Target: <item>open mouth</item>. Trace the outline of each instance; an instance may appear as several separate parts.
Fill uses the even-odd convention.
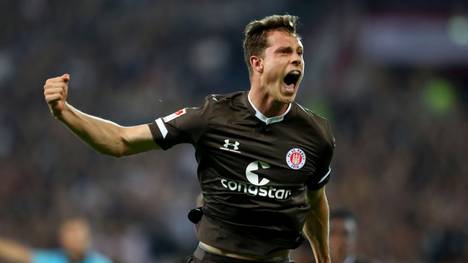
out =
[[[298,70],[292,70],[285,76],[283,80],[286,85],[290,85],[292,84],[296,85],[301,75],[301,72]]]
[[[289,91],[294,91],[295,87],[296,87],[299,80],[301,76],[301,72],[298,70],[293,70],[286,74],[286,75],[283,80],[283,81],[286,85],[286,89]]]

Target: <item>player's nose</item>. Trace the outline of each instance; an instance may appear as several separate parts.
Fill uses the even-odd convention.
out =
[[[291,60],[291,64],[293,64],[295,66],[301,66],[302,64],[302,56],[301,56],[298,54],[293,54],[293,56]]]

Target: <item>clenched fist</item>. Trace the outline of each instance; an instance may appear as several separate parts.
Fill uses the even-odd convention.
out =
[[[61,76],[47,79],[44,86],[44,96],[47,103],[51,112],[55,117],[59,117],[66,106],[65,101],[66,103],[68,92],[68,84],[70,80],[70,74],[64,74]]]

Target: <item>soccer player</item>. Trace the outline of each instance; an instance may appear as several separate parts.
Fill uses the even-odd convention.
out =
[[[355,217],[350,211],[342,209],[337,210],[333,210],[330,214],[330,228],[331,258],[334,263],[360,263],[371,262],[365,259],[357,257],[356,253],[357,231],[357,222]]]
[[[31,249],[10,240],[0,239],[0,258],[7,260],[8,262],[21,263],[74,263],[78,262],[89,263],[111,263],[111,261],[99,253],[90,249],[90,231],[88,223],[84,219],[78,218],[70,218],[62,223],[59,233],[59,240],[62,247],[61,249],[48,250],[41,250]]]
[[[203,195],[202,215],[196,225],[199,245],[189,262],[289,262],[289,251],[303,243],[302,229],[311,243],[317,262],[330,262],[328,238],[329,210],[324,187],[330,176],[329,166],[334,148],[334,139],[328,122],[305,108],[294,102],[304,71],[303,46],[296,30],[297,17],[288,15],[274,15],[249,23],[245,29],[244,49],[245,61],[249,70],[250,90],[224,95],[209,95],[200,107],[181,109],[170,115],[158,118],[152,123],[126,127],[84,113],[71,106],[67,101],[70,76],[66,74],[47,80],[44,87],[45,99],[53,115],[97,151],[115,156],[124,156],[154,149],[168,149],[179,143],[190,143],[195,147],[198,166],[197,172]]]

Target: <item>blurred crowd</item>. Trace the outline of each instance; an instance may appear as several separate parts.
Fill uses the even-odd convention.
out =
[[[7,0],[0,3],[0,236],[14,239],[34,247],[52,247],[57,245],[56,227],[63,218],[76,215],[85,215],[92,222],[95,247],[119,263],[172,262],[191,253],[196,244],[193,227],[186,217],[188,210],[194,207],[199,190],[193,149],[190,145],[178,146],[166,152],[157,151],[118,159],[100,155],[83,144],[62,125],[50,116],[42,94],[42,87],[46,78],[67,73],[71,75],[69,102],[83,111],[126,125],[146,123],[186,106],[197,106],[208,93],[224,93],[249,89],[248,74],[242,58],[242,28],[251,20],[275,13],[290,13],[301,17],[301,32],[305,49],[306,73],[298,99],[300,103],[327,117],[332,123],[337,145],[332,167],[333,177],[327,187],[331,208],[347,208],[357,216],[359,228],[358,252],[370,258],[385,262],[468,262],[468,175],[468,41],[451,50],[460,53],[452,59],[445,59],[444,51],[429,62],[412,58],[412,51],[399,60],[388,59],[398,57],[378,48],[393,40],[382,37],[376,48],[369,39],[369,26],[379,25],[380,18],[395,19],[409,13],[419,21],[447,19],[455,10],[462,15],[468,11],[454,1],[442,3],[419,1],[404,6],[404,1],[255,1],[207,1],[92,0],[70,1],[46,0]],[[430,46],[428,42],[416,44],[416,50]]]

